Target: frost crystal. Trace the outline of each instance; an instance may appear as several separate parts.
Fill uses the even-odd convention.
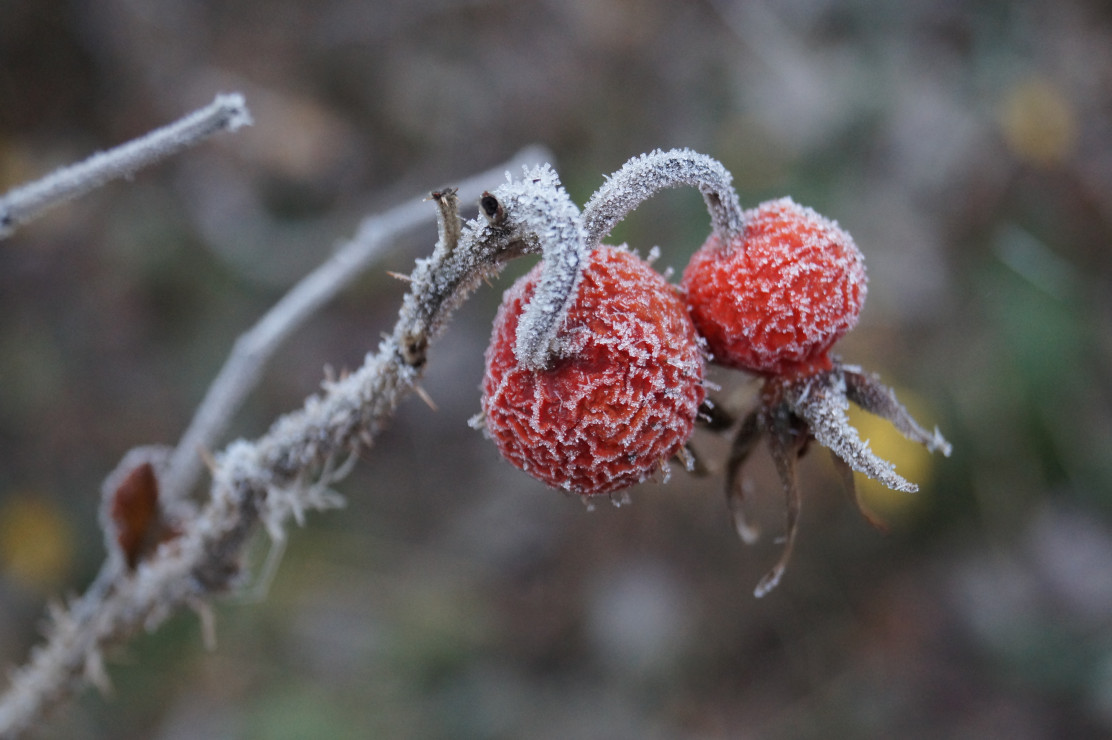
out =
[[[130,176],[142,168],[179,152],[220,131],[234,131],[252,124],[252,118],[240,93],[218,95],[211,104],[159,129],[107,151],[96,153],[82,162],[59,169],[43,178],[13,190],[0,197],[0,239],[7,237],[19,226],[35,218],[47,209],[88,192],[113,179]]]
[[[761,438],[765,439],[779,475],[787,503],[784,548],[778,562],[760,581],[755,591],[757,597],[765,595],[778,584],[790,559],[796,535],[801,499],[795,476],[796,461],[813,439],[833,453],[847,488],[857,497],[852,471],[862,473],[895,490],[914,493],[919,488],[896,473],[891,463],[878,457],[850,423],[846,412],[852,400],[867,411],[889,419],[907,438],[925,445],[930,450],[950,455],[950,445],[935,428],[932,434],[922,428],[897,401],[895,394],[875,377],[862,374],[857,368],[834,362],[831,368],[801,376],[772,376],[765,381],[760,406],[746,417],[736,433],[727,466],[726,489],[731,512],[738,534],[748,545],[756,541],[758,531],[747,521],[744,509],[744,488],[740,481],[740,470]],[[730,426],[712,415],[715,409],[704,403],[708,424],[720,429]],[[864,509],[857,498],[858,509],[870,523],[883,529],[883,525]]]
[[[853,469],[877,480],[893,490],[911,493],[918,491],[918,486],[895,473],[893,464],[878,457],[869,447],[868,442],[862,441],[846,415],[849,405],[846,395],[846,378],[839,368],[831,372],[824,373],[797,384],[788,392],[786,400],[796,413],[807,422],[810,432],[819,443],[830,450]]]

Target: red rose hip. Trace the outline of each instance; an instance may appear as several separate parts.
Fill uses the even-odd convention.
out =
[[[866,278],[863,258],[851,237],[835,223],[787,198],[766,202],[746,212],[743,235],[727,244],[715,233],[692,258],[681,279],[689,310],[716,363],[767,375],[797,376],[831,369],[830,347],[856,324],[866,295]]]
[[[536,288],[541,266],[519,280],[506,293],[494,323],[491,343],[487,351],[482,402],[486,430],[506,460],[547,484],[584,495],[609,493],[649,478],[680,450],[692,432],[695,416],[704,397],[702,356],[695,329],[676,290],[645,261],[623,248],[602,245],[592,252],[578,285],[576,297],[558,337],[559,350],[544,370],[527,370],[519,364],[514,351],[518,321]]]

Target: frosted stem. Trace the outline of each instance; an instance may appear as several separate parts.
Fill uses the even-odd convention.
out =
[[[425,198],[415,198],[401,206],[365,219],[352,239],[340,246],[330,258],[301,280],[250,329],[238,338],[229,357],[211,385],[175,450],[162,484],[163,496],[171,500],[186,495],[197,482],[202,471],[202,451],[213,449],[247,395],[256,385],[267,363],[282,343],[314,313],[387,252],[400,234],[427,223],[429,208]],[[550,156],[546,150],[534,147],[521,151],[509,162],[468,179],[459,185],[456,197],[471,202],[478,199],[484,187],[506,170],[541,161]]]
[[[198,143],[214,133],[225,130],[233,131],[253,122],[241,94],[217,95],[213,103],[186,116],[173,123],[110,150],[94,154],[82,162],[59,169],[37,181],[15,188],[0,198],[0,240],[51,207],[84,194],[116,178],[130,176],[143,167],[168,157]]]
[[[583,219],[587,233],[587,246],[592,250],[629,213],[643,202],[663,189],[682,186],[695,187],[702,193],[712,220],[713,230],[727,240],[743,231],[744,221],[737,195],[731,184],[733,176],[716,160],[688,149],[675,149],[667,151],[657,150],[630,160],[620,169],[609,177],[606,182],[592,197],[584,208]]]
[[[505,230],[521,241],[526,252],[540,252],[543,256],[540,280],[519,321],[514,355],[523,367],[538,370],[546,367],[557,352],[557,336],[575,298],[579,279],[590,252],[579,211],[561,185],[558,176],[549,166],[543,166],[528,172],[522,181],[505,185],[483,200],[483,209],[495,228]]]

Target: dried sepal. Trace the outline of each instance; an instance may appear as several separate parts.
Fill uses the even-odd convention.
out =
[[[785,572],[794,545],[800,506],[800,494],[796,481],[795,463],[813,439],[829,450],[840,478],[862,516],[871,526],[886,532],[887,526],[864,506],[854,481],[854,471],[861,472],[896,490],[914,493],[918,487],[896,474],[891,463],[876,456],[859,436],[846,414],[851,400],[866,410],[890,420],[910,439],[947,455],[951,447],[936,430],[933,434],[925,431],[896,400],[895,394],[876,378],[834,362],[832,369],[800,377],[769,377],[764,383],[758,407],[745,417],[735,434],[727,462],[725,479],[727,500],[736,530],[743,541],[750,545],[757,540],[757,528],[748,521],[744,509],[744,490],[740,472],[759,440],[765,438],[786,498],[786,526],[783,551],[777,563],[760,581],[755,591],[757,597],[763,596],[776,587]],[[729,427],[729,414],[712,414],[715,405],[707,400],[701,409],[703,426],[719,432]]]
[[[143,553],[149,550],[158,528],[159,515],[158,496],[158,483],[152,464],[144,462],[130,472],[116,490],[112,498],[110,512],[116,531],[115,539],[129,569],[134,569]]]
[[[894,490],[912,493],[918,490],[917,486],[896,473],[893,464],[877,456],[859,436],[857,431],[851,424],[846,413],[849,407],[844,374],[838,366],[829,371],[822,372],[802,380],[785,384],[784,395],[793,412],[807,423],[810,432],[818,443],[830,450],[855,470],[875,479]]]
[[[847,398],[864,410],[890,421],[907,439],[922,444],[931,452],[939,451],[948,458],[952,451],[952,446],[944,438],[937,427],[931,433],[919,425],[897,398],[894,390],[882,384],[876,374],[864,374],[858,368],[847,366],[839,366],[844,379]]]
[[[763,434],[759,411],[753,411],[743,421],[733,440],[727,462],[725,477],[725,486],[728,506],[738,535],[747,544],[754,544],[759,538],[759,528],[748,521],[744,508],[744,486],[740,474],[742,468]]]
[[[129,452],[105,482],[102,493],[102,525],[105,531],[106,545],[113,556],[120,558],[128,570],[133,570],[161,544],[179,534],[172,517],[168,515],[160,498],[160,469],[164,466],[169,450],[159,447],[140,447]]]
[[[782,553],[772,569],[761,578],[754,591],[754,597],[761,598],[778,585],[789,562],[794,548],[801,502],[801,498],[796,479],[796,461],[804,449],[808,438],[806,433],[800,429],[797,423],[783,414],[781,418],[774,421],[767,433],[768,446],[781,482],[786,501],[786,522]]]
[[[853,500],[856,507],[864,519],[873,527],[879,531],[888,533],[888,525],[872,513],[864,504],[854,478],[854,471],[845,461],[830,450],[830,457],[837,473],[840,478],[847,493]]]

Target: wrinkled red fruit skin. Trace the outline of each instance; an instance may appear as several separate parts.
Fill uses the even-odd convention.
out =
[[[552,486],[585,495],[609,493],[651,477],[689,439],[699,405],[704,397],[702,356],[694,327],[676,290],[645,262],[626,250],[603,245],[594,251],[582,277],[576,299],[561,333],[562,356],[541,372],[523,369],[516,361],[514,347],[519,316],[532,296],[539,274],[539,266],[508,289],[494,323],[492,339],[487,351],[482,403],[486,428],[502,455],[516,466]]]
[[[706,342],[714,363],[767,375],[800,376],[831,369],[830,347],[856,324],[866,296],[866,278],[863,258],[849,234],[814,211],[785,198],[764,203],[746,212],[744,238],[725,246],[718,235],[713,233],[686,268],[681,283],[692,319]]]

